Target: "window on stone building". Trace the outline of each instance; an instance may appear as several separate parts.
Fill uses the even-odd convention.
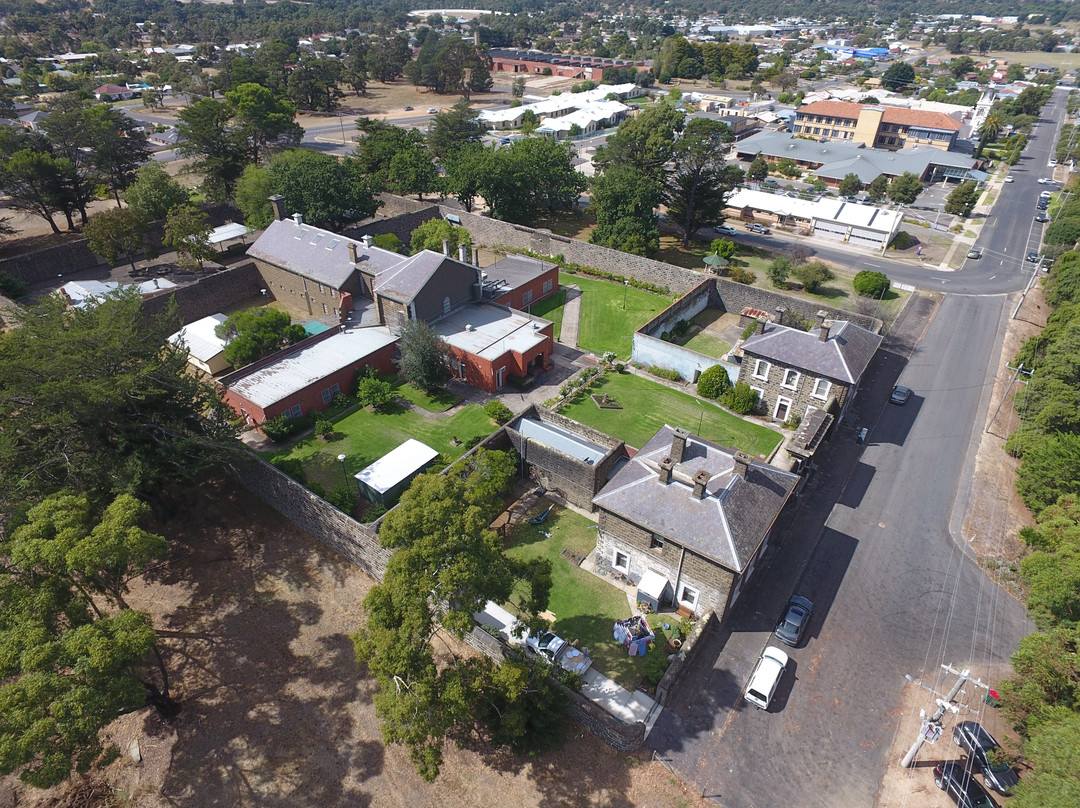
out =
[[[654,533],[651,538],[650,545],[650,549],[658,550],[662,550],[664,546],[664,538],[659,535]]]
[[[785,388],[794,390],[797,389],[800,377],[800,373],[798,371],[791,369],[787,369],[784,373],[784,377],[781,385]]]
[[[825,401],[829,395],[831,387],[831,383],[827,380],[823,379],[816,379],[811,396]]]
[[[694,608],[696,607],[699,597],[699,591],[692,587],[684,585],[680,588],[679,603]]]
[[[612,565],[617,570],[627,575],[629,571],[629,559],[628,555],[615,549],[614,553]]]
[[[770,368],[770,363],[764,360],[756,360],[752,374],[753,378],[768,381],[768,377]]]

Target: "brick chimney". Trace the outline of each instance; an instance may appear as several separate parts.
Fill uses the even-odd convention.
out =
[[[751,460],[750,456],[743,452],[737,451],[734,456],[734,464],[733,473],[739,477],[745,480],[749,464]]]
[[[820,341],[825,341],[829,338],[830,328],[829,324],[825,321],[819,328],[818,333],[818,337]]]
[[[787,311],[787,307],[782,305],[776,307],[775,310],[777,314],[777,323],[783,326],[784,322],[784,316]]]
[[[828,312],[825,310],[818,310],[816,313],[815,327],[820,328],[828,316]]]
[[[478,247],[472,247],[472,261],[473,265],[478,267],[480,266],[479,261],[479,251]]]
[[[690,431],[680,427],[674,429],[674,431],[670,453],[670,457],[674,464],[678,464],[683,462],[687,440],[690,435]]]
[[[659,482],[665,485],[669,484],[672,474],[674,463],[672,457],[666,457],[659,463]]]
[[[347,246],[350,261],[352,264],[356,264],[358,260],[357,257],[357,244],[353,242],[349,242]]]
[[[703,469],[698,471],[693,478],[694,487],[693,490],[693,497],[699,500],[703,499],[706,489],[707,484],[711,477],[708,471]]]
[[[764,316],[757,319],[755,334],[763,334],[765,327],[765,321],[766,323]]]
[[[277,221],[281,221],[286,218],[285,207],[285,201],[283,196],[279,194],[274,194],[268,198],[272,206],[274,219]]]

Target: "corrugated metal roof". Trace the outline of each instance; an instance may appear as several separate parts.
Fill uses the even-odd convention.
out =
[[[440,455],[437,451],[417,440],[411,438],[358,473],[353,476],[365,485],[381,494],[385,493],[399,483],[420,470]]]
[[[229,388],[260,407],[265,408],[279,402],[335,372],[351,365],[380,349],[395,342],[397,338],[384,326],[352,328],[282,353],[270,364],[232,381]]]
[[[179,346],[186,346],[190,355],[203,362],[207,362],[222,352],[227,342],[216,335],[215,330],[217,326],[225,322],[228,318],[223,314],[217,313],[203,318],[187,325],[179,331],[170,336],[169,341]]]

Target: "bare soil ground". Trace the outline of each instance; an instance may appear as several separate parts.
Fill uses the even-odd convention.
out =
[[[108,728],[108,735],[125,753],[99,775],[45,792],[21,787],[11,777],[0,781],[0,804],[52,808],[83,806],[192,806],[411,806],[657,806],[706,806],[663,767],[643,755],[618,754],[575,724],[560,750],[530,759],[448,746],[443,776],[432,786],[421,781],[402,747],[384,747],[372,704],[373,684],[356,663],[349,635],[362,621],[361,601],[374,582],[229,481],[213,480],[181,496],[173,519],[155,527],[171,540],[170,557],[133,585],[132,602],[152,613],[161,632],[175,692],[185,707],[174,723],[164,724],[149,708],[121,718]]]

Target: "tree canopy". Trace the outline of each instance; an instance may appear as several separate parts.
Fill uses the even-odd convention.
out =
[[[441,389],[450,377],[450,371],[445,360],[448,348],[431,326],[423,319],[410,319],[402,326],[399,337],[399,355],[395,360],[403,378],[427,393],[431,394]]]
[[[718,219],[732,190],[743,181],[743,171],[736,166],[725,166],[724,153],[728,143],[734,141],[734,134],[727,124],[703,118],[691,120],[673,148],[674,168],[668,178],[666,186],[666,196],[670,218],[683,230],[683,247],[688,249],[690,240],[697,229]]]
[[[215,328],[215,334],[228,341],[224,351],[225,359],[235,367],[242,367],[303,339],[307,333],[302,325],[291,323],[291,317],[286,311],[270,308],[253,308],[236,313]]]

